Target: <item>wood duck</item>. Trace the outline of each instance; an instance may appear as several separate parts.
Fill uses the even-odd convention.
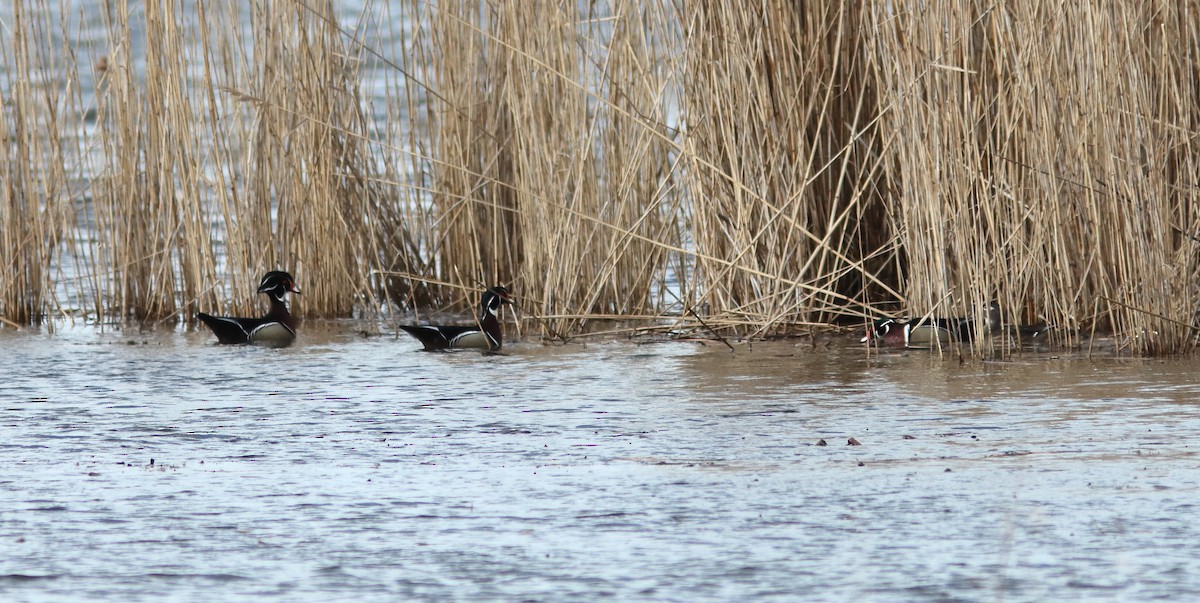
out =
[[[868,325],[866,334],[861,341],[875,343],[885,346],[913,348],[931,348],[949,344],[956,341],[963,342],[972,341],[976,335],[976,318],[928,318],[915,321],[886,318],[877,320]],[[1001,316],[998,304],[994,301],[989,304],[987,315],[983,319],[983,325],[990,332],[999,332]]]
[[[440,350],[464,348],[471,348],[496,351],[502,347],[502,330],[497,314],[502,304],[513,304],[509,293],[504,286],[495,286],[488,289],[482,294],[480,314],[477,325],[466,326],[424,325],[401,325],[400,328],[417,338],[424,346],[424,350]]]
[[[263,277],[257,292],[269,296],[271,306],[270,311],[262,318],[219,317],[199,312],[196,316],[207,325],[216,335],[220,344],[242,344],[251,343],[282,347],[292,344],[296,338],[297,321],[289,312],[286,299],[288,293],[300,294],[291,274],[281,271],[270,271]]]

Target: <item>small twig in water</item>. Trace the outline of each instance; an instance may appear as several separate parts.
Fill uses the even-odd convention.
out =
[[[709,330],[716,338],[727,346],[732,351],[736,352],[736,350],[725,338],[712,328],[695,312],[693,308],[688,307],[687,312],[693,316],[703,327]]]

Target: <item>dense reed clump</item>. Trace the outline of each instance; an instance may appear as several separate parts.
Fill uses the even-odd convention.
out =
[[[367,4],[359,15],[330,1],[218,3],[82,4],[88,23],[41,0],[14,3],[0,73],[0,158],[4,179],[0,210],[0,316],[14,324],[33,322],[57,305],[85,308],[95,319],[174,321],[204,310],[253,311],[253,283],[272,267],[294,271],[305,291],[297,312],[334,317],[398,307],[471,308],[481,287],[501,282],[516,291],[527,326],[549,337],[571,337],[601,319],[657,318],[671,327],[754,337],[793,333],[881,314],[973,315],[997,299],[1008,324],[1052,322],[1058,342],[1076,346],[1095,332],[1112,332],[1120,349],[1140,353],[1177,353],[1194,348],[1200,230],[1196,177],[1200,40],[1194,0],[1160,7],[1125,0],[1097,7],[945,0],[912,4],[814,2],[678,3],[623,0],[560,4],[490,0]],[[72,30],[99,42],[90,54],[72,45]]]
[[[432,246],[446,279],[467,279],[467,283],[513,282],[524,302],[543,316],[543,326],[551,336],[569,333],[589,314],[627,316],[650,312],[652,282],[661,274],[665,252],[675,236],[666,188],[669,181],[668,151],[673,143],[665,134],[661,48],[648,39],[666,28],[663,13],[632,2],[619,2],[606,14],[580,15],[572,5],[501,3],[486,12],[469,3],[442,3],[434,16],[437,87],[445,102],[431,105],[438,161],[434,163],[433,201],[440,237]]]
[[[103,283],[109,306],[141,320],[186,316],[221,305],[220,286],[226,283],[236,302],[232,311],[247,312],[256,304],[254,285],[267,270],[282,267],[301,273],[310,314],[345,315],[366,295],[367,273],[376,266],[371,254],[373,184],[355,62],[349,57],[328,5],[321,12],[293,3],[255,3],[244,16],[233,3],[215,14],[198,5],[195,14],[173,2],[149,4],[136,29],[130,24],[128,4],[109,10],[112,44],[105,58],[106,70],[97,83],[98,137],[104,151],[95,170],[97,232],[100,238],[95,273],[113,272]],[[146,43],[144,74],[137,73],[131,46],[142,28]],[[231,26],[244,20],[255,25],[247,31]]]
[[[144,320],[177,315],[187,300],[197,300],[216,278],[216,260],[212,250],[212,234],[204,209],[205,181],[202,169],[206,150],[201,141],[201,121],[196,119],[196,104],[204,101],[190,93],[187,56],[188,34],[168,2],[145,5],[144,21],[131,22],[128,2],[107,13],[109,30],[115,33],[95,84],[97,156],[93,156],[92,205],[98,242],[91,255],[93,272],[108,278],[100,278],[98,310],[118,309],[122,316]],[[145,32],[144,52],[134,51],[134,32]],[[136,66],[144,60],[144,75]],[[205,301],[212,303],[216,298],[210,293]]]
[[[899,187],[891,227],[899,233],[908,264],[905,286],[911,307],[970,311],[997,297],[1011,322],[1047,319],[1069,343],[1095,329],[1114,331],[1121,347],[1140,353],[1184,350],[1193,346],[1198,247],[1197,198],[1198,158],[1194,142],[1200,107],[1195,104],[1198,49],[1195,2],[1158,7],[1136,2],[1051,6],[1035,3],[943,2],[898,10],[877,7],[869,18],[876,35],[869,39],[880,89],[881,125],[894,141],[887,165]]]
[[[245,243],[249,246],[275,246],[260,253],[268,258],[266,266],[293,266],[306,283],[304,304],[311,304],[310,314],[344,316],[350,313],[355,302],[368,296],[366,275],[379,265],[373,257],[372,230],[381,226],[374,220],[377,188],[367,142],[368,125],[358,87],[358,62],[336,22],[332,3],[267,3],[254,5],[256,67],[251,80],[250,98],[255,108],[254,149],[276,149],[271,153],[255,152],[246,169],[248,192],[263,212],[274,211],[274,230]]]
[[[18,3],[13,7],[11,29],[0,30],[0,58],[3,62],[4,86],[0,87],[0,322],[11,325],[40,322],[55,299],[53,259],[58,245],[65,233],[70,202],[70,183],[63,153],[69,142],[63,139],[75,125],[58,111],[73,102],[75,89],[70,81],[65,82],[53,76],[54,67],[42,56],[43,50],[51,45],[55,23],[43,13],[32,11]]]
[[[876,109],[872,87],[866,78],[859,8],[840,2],[806,3],[802,9],[791,1],[771,1],[745,6],[734,3],[698,3],[681,17],[691,27],[684,48],[688,68],[682,80],[688,138],[685,146],[690,164],[684,183],[691,194],[692,219],[690,231],[695,240],[697,286],[707,307],[721,309],[728,319],[751,333],[788,332],[793,323],[826,323],[842,314],[861,316],[858,306],[869,292],[893,292],[891,262],[896,250],[884,225],[880,193],[880,143],[874,123]]]

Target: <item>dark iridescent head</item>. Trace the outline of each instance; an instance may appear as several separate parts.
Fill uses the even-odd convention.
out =
[[[294,279],[290,273],[282,271],[269,271],[263,278],[258,289],[258,293],[264,293],[277,300],[283,301],[287,293],[292,293],[299,294],[300,290],[295,285]]]
[[[893,319],[878,319],[866,325],[866,333],[860,341],[865,343],[875,341],[885,335],[894,323]]]
[[[496,285],[486,290],[482,295],[481,303],[485,312],[489,312],[495,314],[503,304],[512,304],[513,302],[507,289],[503,286]]]
[[[988,331],[994,332],[998,332],[1001,326],[1002,316],[998,302],[996,300],[992,300],[988,306],[988,310],[986,314],[986,319],[985,326]]]
[[[881,344],[898,344],[903,345],[905,338],[905,328],[907,325],[890,318],[877,319],[868,325],[866,334],[861,340],[861,342]]]

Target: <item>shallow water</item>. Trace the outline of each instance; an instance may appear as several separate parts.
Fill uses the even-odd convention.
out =
[[[1200,592],[1200,529],[1194,521],[1200,472],[1195,436],[1200,430],[1195,361],[1020,357],[1004,362],[942,360],[925,352],[868,357],[850,341],[814,349],[806,343],[782,342],[737,349],[686,343],[605,342],[551,347],[520,341],[500,355],[422,353],[409,338],[367,337],[336,324],[306,325],[300,345],[285,350],[215,346],[207,333],[104,334],[78,327],[53,335],[0,333],[0,426],[0,596],[3,600],[356,601],[437,600],[1098,600],[1190,599]]]

